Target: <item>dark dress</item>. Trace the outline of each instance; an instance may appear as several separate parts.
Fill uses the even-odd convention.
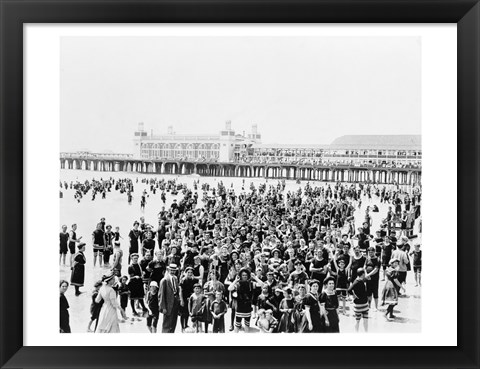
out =
[[[129,233],[130,245],[129,250],[129,254],[136,253],[138,253],[139,245],[138,241],[140,236],[140,232],[141,231],[132,229]]]
[[[389,262],[391,258],[393,248],[391,244],[385,245],[386,244],[382,245],[382,252],[383,250],[381,264],[385,267],[389,265]]]
[[[318,258],[314,258],[311,263],[314,265],[311,265],[315,268],[323,269],[328,263],[328,257],[321,260],[316,259]],[[326,277],[326,273],[322,271],[323,272],[311,272],[311,279],[315,279],[319,281],[322,286],[324,281]]]
[[[367,293],[368,296],[373,296],[374,298],[378,298],[379,284],[379,279],[380,273],[378,272],[368,278],[366,281]],[[365,266],[366,273],[370,273],[376,268],[380,271],[380,260],[376,257],[372,258],[368,257],[366,261]]]
[[[83,252],[78,251],[75,255],[73,260],[74,262],[72,269],[71,278],[71,285],[75,286],[80,287],[84,286],[85,272],[85,267],[86,259],[83,253]]]
[[[294,332],[301,333],[303,328],[302,326],[303,318],[305,311],[304,298],[300,298],[300,296],[298,296],[294,298],[294,310],[293,314],[294,326]]]
[[[339,333],[339,319],[337,311],[338,307],[339,307],[338,298],[335,292],[331,294],[324,292],[320,296],[320,304],[325,304],[325,307],[329,323],[329,326],[324,328],[327,333]]]
[[[312,321],[313,329],[309,330],[308,325],[308,321],[305,315],[304,317],[303,322],[303,333],[320,333],[324,332],[324,328],[322,322],[320,314],[320,306],[317,295],[315,297],[312,293],[308,293],[304,299],[304,305],[309,308],[311,320]]]
[[[294,332],[293,311],[291,312],[283,312],[280,319],[278,327],[278,332],[283,332],[290,333]],[[293,309],[294,307],[294,301],[293,299],[287,300],[289,299],[283,299],[280,304],[279,309]]]
[[[99,303],[96,303],[96,298],[98,295],[98,291],[94,291],[92,294],[91,299],[92,297],[92,302],[90,307],[91,319],[92,321],[97,320],[97,325],[98,323],[98,319],[104,300],[103,302],[103,298]]]
[[[366,260],[366,256],[362,256],[358,259],[355,257],[352,258],[351,271],[350,281],[353,282],[357,277],[357,272],[359,268],[363,268]]]
[[[282,314],[279,310],[280,304],[283,299],[283,297],[282,295],[278,295],[274,293],[268,300],[269,304],[268,305],[269,307],[273,306],[276,308],[271,310],[273,310],[273,314],[272,314],[277,321],[277,323],[280,319],[282,315]]]
[[[71,330],[69,324],[69,314],[68,310],[69,306],[68,302],[66,298],[63,294],[60,294],[60,332],[63,333],[71,333]]]
[[[194,290],[194,285],[198,283],[198,280],[194,278],[188,279],[190,278],[184,278],[180,283],[181,290],[182,294],[182,298],[184,302],[184,306],[180,306],[180,312],[182,316],[188,317],[189,313],[188,308],[188,302],[191,295],[193,294]]]
[[[130,281],[129,281],[128,285],[130,293],[130,299],[133,300],[144,299],[144,290],[142,278],[142,272],[139,264],[131,264],[128,269],[128,273],[130,277]],[[133,276],[141,277],[139,278],[131,278]]]
[[[340,268],[337,272],[336,287],[337,295],[341,295],[345,297],[347,296],[347,291],[349,284],[346,269],[340,270]]]
[[[145,254],[148,250],[152,256],[154,254],[155,242],[155,240],[153,239],[144,239],[142,243],[142,255],[145,256]]]
[[[297,284],[305,284],[308,279],[308,275],[304,272],[303,271],[299,273],[298,273],[294,271],[290,275],[290,279],[292,282],[293,287],[295,288],[299,285]]]
[[[153,260],[149,263],[148,268],[151,269],[151,281],[155,281],[159,284],[165,273],[166,269],[166,265],[164,261],[154,260]]]
[[[236,317],[241,318],[250,319],[252,310],[252,306],[254,287],[252,282],[240,281],[237,288],[237,298]]]

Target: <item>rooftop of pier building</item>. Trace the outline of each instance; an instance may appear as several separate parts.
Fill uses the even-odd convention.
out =
[[[345,149],[371,149],[400,150],[421,150],[421,135],[344,135],[334,140],[327,148],[340,150]]]

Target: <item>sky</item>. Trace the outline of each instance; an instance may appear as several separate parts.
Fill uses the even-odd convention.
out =
[[[132,139],[140,121],[148,133],[165,134],[170,124],[178,134],[218,134],[228,120],[237,133],[250,132],[252,124],[257,124],[263,143],[326,144],[343,135],[356,134],[421,134],[421,43],[418,37],[216,37],[62,37],[60,52],[60,151],[67,152],[82,150],[130,153],[133,149]]]

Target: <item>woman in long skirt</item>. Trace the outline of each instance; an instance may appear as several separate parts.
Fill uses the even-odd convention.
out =
[[[292,319],[294,323],[294,332],[298,333],[302,333],[302,325],[303,317],[305,313],[305,309],[304,300],[306,296],[306,287],[302,284],[297,285],[298,291],[298,295],[295,296],[294,301],[294,310],[293,314]]]
[[[135,305],[136,301],[140,305],[143,311],[144,316],[149,313],[144,303],[144,299],[145,293],[144,287],[142,279],[143,272],[141,267],[138,262],[139,256],[137,253],[131,254],[131,263],[128,269],[128,273],[130,278],[128,286],[130,293],[130,301],[133,314],[134,317],[138,317],[139,315],[136,310]]]
[[[327,333],[339,333],[339,319],[337,310],[339,307],[338,297],[335,291],[335,281],[333,277],[329,277],[324,280],[324,284],[326,287],[325,291],[320,295],[320,302],[322,309],[324,313],[325,321],[326,328],[325,329]]]
[[[69,284],[66,280],[61,280],[59,285],[60,291],[60,333],[71,333],[71,331],[69,323],[69,314],[68,310],[69,306],[68,302],[64,294],[67,291]]]
[[[112,271],[110,274],[102,278],[104,285],[100,289],[97,297],[95,301],[98,303],[103,300],[104,302],[101,309],[98,320],[97,333],[120,333],[117,311],[119,308],[117,300],[117,296],[115,291],[112,287],[115,282],[115,275]]]
[[[322,321],[319,301],[319,297],[318,293],[320,286],[320,282],[317,280],[311,280],[310,283],[310,291],[304,300],[305,310],[303,325],[303,333],[322,333],[326,330],[324,328],[324,324]]]
[[[398,292],[404,288],[398,280],[399,271],[398,273],[399,260],[395,258],[390,261],[389,266],[386,271],[387,280],[383,289],[382,294],[382,305],[388,305],[387,309],[385,313],[385,317],[390,321],[396,317],[393,314],[394,306],[398,304]]]
[[[85,267],[86,259],[84,254],[85,248],[86,243],[81,243],[77,246],[79,251],[74,255],[73,260],[71,278],[71,283],[75,288],[75,295],[77,296],[81,294],[79,288],[84,286],[85,272]]]
[[[290,333],[294,332],[293,316],[294,308],[294,301],[292,297],[292,292],[291,288],[286,288],[283,293],[284,293],[284,299],[280,303],[279,310],[282,314],[280,320],[278,328],[278,332]]]

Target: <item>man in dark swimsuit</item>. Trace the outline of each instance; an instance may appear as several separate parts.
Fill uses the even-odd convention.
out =
[[[67,231],[67,226],[63,224],[62,228],[62,232],[60,232],[60,253],[59,264],[65,266],[66,260],[66,256],[68,249],[69,234]]]
[[[365,281],[365,271],[362,267],[357,270],[357,277],[349,288],[348,291],[353,294],[354,300],[354,310],[356,322],[355,327],[355,331],[358,332],[361,318],[363,318],[363,323],[365,332],[368,332],[368,299],[366,286]]]

